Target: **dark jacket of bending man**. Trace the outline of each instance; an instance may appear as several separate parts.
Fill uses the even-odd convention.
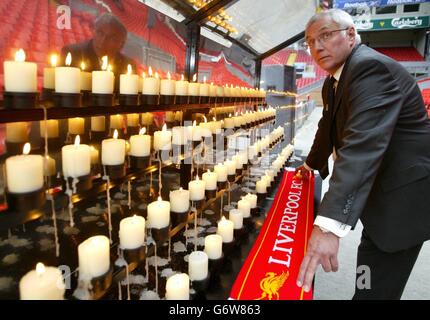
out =
[[[420,91],[414,78],[397,62],[361,44],[351,17],[344,11],[334,9],[312,16],[306,27],[305,37],[313,58],[319,66],[331,74],[324,83],[322,92],[324,109],[311,150],[304,164],[299,169],[307,175],[310,170],[318,170],[324,179],[328,174],[328,158],[333,153],[335,160],[328,191],[325,195],[319,208],[307,250],[300,269],[297,285],[309,291],[316,269],[321,264],[325,272],[338,271],[338,259],[339,239],[347,235],[360,219],[364,227],[357,257],[357,270],[367,270],[370,281],[367,285],[360,284],[359,277],[363,274],[357,273],[356,289],[354,299],[400,299],[408,279],[424,241],[430,238],[430,124]]]

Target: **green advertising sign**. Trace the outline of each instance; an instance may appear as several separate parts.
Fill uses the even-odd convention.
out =
[[[395,30],[413,29],[420,28],[425,28],[429,27],[429,16],[419,16],[417,17],[406,17],[387,19],[358,20],[354,21],[357,30],[362,31]]]

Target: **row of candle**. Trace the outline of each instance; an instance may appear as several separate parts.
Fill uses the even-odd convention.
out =
[[[162,95],[228,97],[234,97],[265,98],[265,91],[240,87],[226,86],[224,87],[206,83],[198,83],[195,74],[191,83],[183,79],[177,81],[172,79],[169,72],[166,79],[160,79],[157,73],[153,74],[151,66],[148,71],[148,77],[144,74],[140,77],[134,73],[129,64],[127,73],[120,75],[120,94],[135,95],[140,92],[146,95]],[[68,52],[65,61],[65,66],[56,67],[57,58],[54,54],[51,58],[51,67],[44,68],[44,80],[43,84],[45,89],[51,89],[58,93],[74,94],[79,93],[83,90],[98,94],[112,94],[114,90],[114,73],[109,65],[107,56],[102,57],[103,64],[100,71],[85,72],[85,63],[81,62],[81,68],[71,67],[72,57]],[[37,92],[37,63],[27,62],[24,50],[20,49],[16,52],[15,61],[4,61],[5,92]]]

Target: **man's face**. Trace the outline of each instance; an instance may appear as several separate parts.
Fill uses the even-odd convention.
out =
[[[354,47],[355,41],[355,33],[353,28],[341,28],[327,17],[325,17],[311,24],[306,31],[305,36],[306,41],[310,47],[310,51],[313,58],[321,68],[333,75],[338,68],[344,63]]]
[[[93,40],[94,46],[96,53],[99,57],[106,55],[110,57],[114,57],[122,48],[126,40],[124,34],[114,25],[107,23],[100,23],[96,28],[94,32],[94,36]]]

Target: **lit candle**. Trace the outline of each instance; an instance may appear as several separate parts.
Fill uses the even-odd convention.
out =
[[[224,87],[220,86],[217,86],[216,91],[216,96],[219,97],[224,97]]]
[[[101,276],[107,273],[110,267],[110,245],[109,240],[106,236],[98,235],[99,236],[94,236],[84,241],[78,246],[79,268],[79,279],[89,280],[93,278]]]
[[[148,205],[147,210],[148,227],[155,229],[162,229],[168,227],[170,223],[170,201],[163,201],[161,197],[158,197],[158,200],[153,202]]]
[[[205,190],[216,190],[217,188],[217,175],[215,172],[211,172],[208,168],[207,172],[203,173],[202,178],[202,179],[205,183]]]
[[[199,90],[200,96],[209,96],[209,90],[210,86],[207,82],[206,84],[206,76],[204,76],[203,82],[204,83],[200,84],[200,88]]]
[[[236,175],[236,162],[232,160],[226,160],[224,163],[227,169],[227,174],[230,175]]]
[[[28,141],[28,136],[27,123],[25,122],[13,122],[9,123],[6,123],[6,140],[7,142],[16,143],[22,143]]]
[[[166,300],[189,300],[189,294],[190,280],[188,274],[183,273],[173,275],[167,279],[166,286]]]
[[[129,154],[132,156],[139,157],[146,157],[150,155],[151,141],[151,136],[145,134],[147,128],[143,128],[139,131],[139,135],[132,135],[130,138],[130,150]]]
[[[110,127],[111,129],[115,129],[122,130],[123,126],[123,116],[119,114],[115,115],[110,116]]]
[[[25,53],[23,49],[19,49],[15,55],[15,61],[4,61],[4,86],[6,92],[37,92],[37,64],[30,62],[25,62]]]
[[[163,95],[171,95],[169,96],[175,95],[175,93],[176,81],[171,79],[171,75],[169,71],[167,74],[167,79],[162,79],[160,83],[160,94]]]
[[[190,193],[188,190],[184,190],[181,188],[178,190],[170,191],[169,196],[169,198],[171,206],[171,211],[174,212],[181,213],[186,212],[189,210],[190,204]]]
[[[227,129],[234,129],[235,125],[234,123],[234,119],[230,117],[232,116],[231,115],[230,113],[229,117],[224,119],[224,128]]]
[[[190,200],[193,201],[199,201],[204,199],[205,197],[205,181],[199,179],[198,175],[195,180],[190,181],[188,185],[188,188],[190,192]]]
[[[138,127],[139,125],[139,114],[128,114],[126,115],[127,121],[127,126],[130,127]]]
[[[191,281],[198,281],[206,279],[208,275],[208,256],[205,252],[201,251],[194,251],[189,255],[188,262],[188,269],[189,277]]]
[[[39,155],[29,155],[31,147],[29,143],[26,143],[23,149],[23,155],[12,156],[6,159],[6,166],[7,188],[10,193],[26,193],[39,190],[43,187],[43,157]]]
[[[134,249],[142,247],[145,243],[145,220],[143,217],[134,215],[134,216],[122,219],[120,222],[119,236],[120,242],[120,249]]]
[[[81,65],[81,84],[80,84],[82,92],[83,91],[91,91],[92,89],[92,74],[89,72],[85,72],[86,66],[85,64],[82,60]]]
[[[157,77],[153,77],[153,74],[152,67],[149,67],[148,73],[150,77],[144,77],[143,79],[143,83],[142,94],[147,95],[158,95],[160,91],[160,82],[158,78]]]
[[[216,97],[217,90],[217,86],[216,86],[212,83],[211,82],[209,89],[209,96],[214,97]]]
[[[242,212],[243,216],[243,218],[249,218],[250,216],[251,205],[248,201],[246,197],[243,197],[242,199],[238,201],[238,210],[240,210]]]
[[[121,74],[120,77],[120,94],[127,94],[134,95],[138,94],[138,90],[139,78],[137,74],[132,74],[132,68],[130,64],[128,64],[127,69],[127,73],[125,74]]]
[[[188,95],[191,96],[199,96],[200,94],[200,83],[196,82],[197,80],[197,76],[195,73],[192,80],[193,81],[189,83],[188,88]]]
[[[167,130],[166,124],[164,124],[161,131],[155,131],[154,134],[154,148],[156,151],[163,150],[168,150],[172,149],[172,132]]]
[[[45,67],[44,69],[43,84],[43,88],[48,89],[55,89],[55,68],[57,64],[57,55],[53,54],[50,59],[51,67]]]
[[[118,131],[115,129],[113,139],[104,139],[102,142],[102,165],[120,165],[124,163],[125,159],[125,139],[118,139]]]
[[[92,93],[99,94],[112,94],[114,90],[114,73],[108,69],[108,57],[103,55],[102,59],[103,63],[102,64],[102,71],[92,71]]]
[[[227,181],[227,167],[223,164],[219,163],[219,164],[214,166],[214,171],[217,175],[217,181],[219,182],[223,182]]]
[[[217,234],[221,236],[223,240],[223,243],[229,243],[233,241],[234,229],[234,225],[233,221],[228,220],[223,216],[221,220],[218,222],[217,229]]]
[[[211,126],[212,126],[211,122],[207,122],[207,119],[204,115],[204,122],[202,122],[198,125],[201,127],[201,135],[204,137],[211,137],[212,135],[212,130]]]
[[[250,208],[253,209],[257,207],[257,195],[249,193],[245,196],[245,198],[250,204]]]
[[[105,130],[105,117],[103,116],[98,116],[94,117],[91,117],[91,131],[96,132],[104,132]]]
[[[173,127],[172,130],[172,144],[175,145],[183,145],[187,144],[188,140],[188,138],[186,134],[185,127],[179,126],[177,127]]]
[[[43,138],[45,138],[46,133],[48,138],[55,138],[59,137],[59,125],[58,120],[48,120],[44,121],[40,121],[39,123],[40,131],[40,136]]]
[[[196,121],[194,119],[192,129],[192,141],[200,141],[202,140],[202,136],[201,127],[196,125]]]
[[[148,127],[152,125],[153,124],[154,116],[152,113],[146,112],[148,113],[142,113],[141,116],[141,124]]]
[[[241,229],[243,226],[243,214],[240,210],[236,209],[231,209],[229,212],[229,220],[233,222],[234,224],[234,229]]]
[[[71,177],[75,178],[84,176],[89,175],[91,168],[91,151],[89,146],[84,144],[80,144],[80,138],[78,134],[75,139],[74,145],[67,145],[62,147],[62,161],[63,177]]]
[[[267,185],[265,180],[260,180],[256,182],[256,192],[262,194],[268,193],[267,192]]]
[[[61,271],[55,267],[47,267],[42,263],[38,263],[35,270],[31,270],[22,277],[19,284],[20,300],[64,300],[65,286]]]
[[[175,82],[175,94],[178,96],[187,96],[188,94],[188,90],[189,82],[185,80],[183,75],[181,75],[181,80]]]
[[[77,118],[69,118],[68,121],[68,132],[71,134],[77,134],[81,135],[84,134],[85,131],[84,127],[85,119],[76,117]]]
[[[44,160],[44,176],[46,176],[48,177],[56,175],[56,160],[48,156],[45,156],[43,160]]]
[[[55,67],[55,91],[58,93],[80,93],[81,88],[80,87],[81,76],[80,73],[80,69],[75,67],[70,67],[72,59],[70,52],[67,55],[65,63],[67,65],[63,67]]]
[[[99,152],[94,146],[90,146],[91,161],[91,165],[94,165],[99,163]]]
[[[223,237],[218,234],[212,234],[214,235],[209,235],[205,237],[205,246],[204,250],[208,256],[208,258],[212,260],[216,260],[222,257],[222,247]]]

